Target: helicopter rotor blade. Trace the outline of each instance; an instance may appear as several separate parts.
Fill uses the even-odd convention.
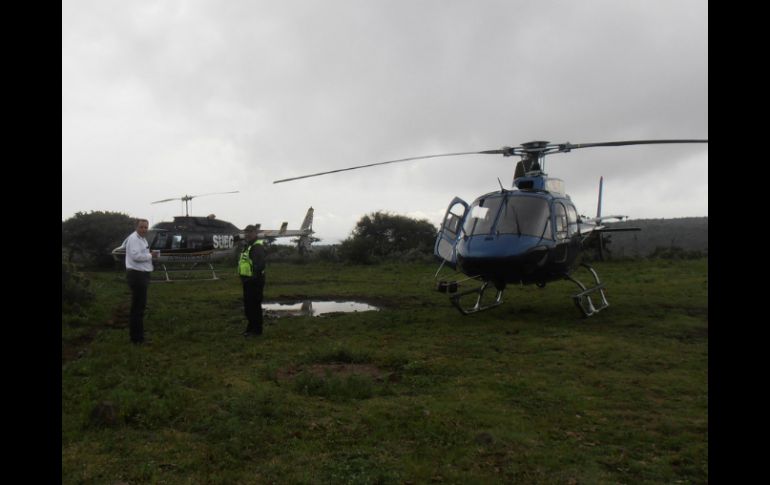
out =
[[[517,147],[510,147],[506,146],[500,149],[439,154],[405,158],[368,164],[288,178],[273,181],[274,184],[335,173],[388,164],[432,158],[476,154],[501,154],[505,156],[511,156],[515,155],[524,156],[537,153],[543,155],[556,152],[568,152],[573,149],[593,147],[651,144],[696,143],[708,143],[708,139],[660,139],[658,140],[638,140],[574,144],[569,142],[561,144],[547,144],[547,142],[529,142]]]
[[[495,149],[497,150],[478,151],[451,153],[413,157],[374,163],[323,172],[273,181],[274,184],[329,174],[358,169],[388,164],[424,159],[442,157],[476,154],[504,154],[506,149]]]
[[[199,197],[211,195],[228,194],[233,193],[237,193],[240,191],[232,191],[230,192],[224,192],[212,193],[193,195],[186,195],[182,197],[178,198],[172,198],[151,202],[151,204],[155,204],[160,203],[176,200],[188,201],[195,197]]]
[[[210,193],[202,194],[187,196],[190,199],[195,197],[199,197],[213,195],[228,194],[235,193],[239,193],[239,191],[228,191],[230,192],[226,192]]]
[[[559,152],[565,151],[566,152],[573,149],[582,148],[608,146],[623,146],[630,145],[653,144],[691,143],[708,143],[708,139],[669,139],[665,140],[639,140],[623,141],[573,144],[568,142],[563,144],[556,145]]]
[[[171,199],[167,199],[151,202],[151,204],[154,204],[166,202],[176,200],[183,200],[180,198],[169,198]]]

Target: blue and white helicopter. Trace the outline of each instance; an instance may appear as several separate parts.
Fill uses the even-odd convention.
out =
[[[546,141],[533,141],[516,146],[490,150],[420,156],[363,165],[273,181],[277,183],[373,166],[430,158],[477,154],[498,154],[521,157],[515,168],[513,187],[481,195],[470,204],[456,196],[449,205],[435,240],[434,253],[442,262],[436,274],[437,279],[442,267],[447,266],[466,276],[461,280],[437,280],[437,291],[449,294],[451,303],[463,314],[470,314],[496,307],[502,303],[503,292],[508,284],[534,284],[542,288],[549,282],[567,280],[574,282],[580,290],[571,297],[583,315],[588,317],[608,307],[604,286],[595,270],[580,258],[581,253],[589,244],[591,238],[597,238],[601,249],[601,233],[613,231],[640,230],[636,228],[612,228],[605,225],[605,221],[622,220],[627,216],[601,216],[601,178],[597,216],[592,218],[582,217],[565,191],[564,182],[545,173],[545,155],[553,153],[564,153],[580,148],[651,144],[690,143],[709,143],[703,139],[641,140],[575,144],[571,143],[551,144]],[[572,275],[581,266],[588,270],[594,281],[589,288]],[[484,294],[491,284],[497,292],[490,302],[483,301]],[[460,286],[467,281],[476,281],[480,286],[460,292]],[[469,307],[460,301],[469,296],[476,299]]]

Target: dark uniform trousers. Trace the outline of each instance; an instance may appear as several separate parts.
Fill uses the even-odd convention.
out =
[[[132,270],[127,268],[127,281],[132,294],[130,314],[130,338],[132,342],[144,342],[143,319],[147,301],[147,292],[150,282],[150,272]]]
[[[251,333],[262,334],[263,318],[262,306],[263,294],[265,283],[265,278],[263,274],[262,276],[255,278],[242,278],[243,294],[245,313],[248,323],[246,331]]]

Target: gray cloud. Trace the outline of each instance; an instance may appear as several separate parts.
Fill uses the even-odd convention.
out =
[[[115,210],[159,222],[181,212],[176,203],[149,205],[150,201],[190,194],[240,190],[240,194],[195,200],[195,212],[216,214],[242,227],[255,222],[277,227],[283,219],[297,227],[308,205],[316,207],[316,231],[327,242],[346,237],[361,214],[380,209],[427,217],[436,223],[454,194],[470,199],[511,181],[514,159],[491,156],[454,157],[386,166],[276,185],[272,180],[360,164],[427,154],[489,149],[534,140],[585,142],[656,138],[708,138],[708,5],[700,1],[540,1],[328,1],[323,2],[209,1],[147,2],[69,1],[62,4],[62,219],[78,211]],[[582,213],[593,212],[599,175],[606,176],[605,208],[635,217],[707,216],[707,147],[698,145],[582,149],[548,158],[548,172],[563,179]]]

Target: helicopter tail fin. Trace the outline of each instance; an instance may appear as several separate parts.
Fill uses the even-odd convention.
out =
[[[298,251],[299,249],[300,254],[305,254],[312,250],[311,246],[312,242],[311,234],[313,233],[312,229],[312,225],[313,215],[314,210],[311,206],[308,210],[300,228],[300,231],[306,231],[307,233],[300,236],[297,241]]]
[[[310,207],[307,212],[305,217],[300,228],[300,230],[312,230],[312,224],[314,208]]]
[[[601,209],[602,203],[603,181],[603,176],[600,177],[599,186],[599,190],[597,207],[597,211],[596,218],[600,220],[601,220]]]

